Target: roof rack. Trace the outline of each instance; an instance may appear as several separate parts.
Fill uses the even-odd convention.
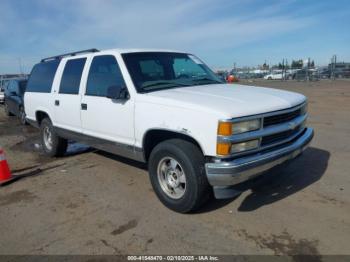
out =
[[[51,60],[60,59],[64,57],[70,56],[74,56],[78,54],[84,53],[99,52],[99,50],[95,48],[91,48],[93,49],[89,49],[73,52],[59,55],[46,58],[42,59],[41,62],[45,62]]]

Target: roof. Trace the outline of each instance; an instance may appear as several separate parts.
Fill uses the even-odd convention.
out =
[[[42,59],[41,62],[45,62],[54,60],[59,59],[63,59],[65,58],[74,56],[75,57],[83,57],[87,55],[88,54],[95,53],[99,53],[101,54],[115,52],[122,54],[128,53],[149,52],[166,52],[185,53],[186,55],[186,52],[178,51],[174,50],[158,49],[115,49],[99,50],[95,48],[91,48],[93,49],[88,49],[64,54],[53,56],[46,58]]]
[[[189,52],[185,52],[176,50],[165,49],[147,48],[135,48],[127,49],[121,48],[118,48],[114,49],[100,50],[100,52],[105,52],[114,51],[120,53],[129,53],[146,52],[168,52],[183,53],[187,53]]]

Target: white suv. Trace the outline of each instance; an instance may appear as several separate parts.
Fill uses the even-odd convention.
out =
[[[192,54],[171,51],[155,50],[112,50],[100,51],[92,49],[44,59],[33,68],[29,79],[25,96],[25,107],[28,122],[40,128],[43,148],[48,155],[59,156],[65,154],[68,139],[86,143],[94,147],[136,160],[148,163],[150,178],[154,190],[161,201],[168,207],[179,212],[189,212],[199,207],[213,192],[217,198],[233,197],[235,187],[273,167],[295,157],[302,152],[313,137],[313,129],[304,127],[307,116],[306,98],[301,94],[260,87],[224,84],[202,61]]]

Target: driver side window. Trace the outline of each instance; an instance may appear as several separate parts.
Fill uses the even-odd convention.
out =
[[[140,65],[141,73],[144,79],[148,81],[162,79],[165,77],[164,73],[164,69],[159,60],[142,60],[141,62],[140,60]]]
[[[122,74],[118,65],[115,57],[111,55],[104,55],[100,56],[95,56],[91,64],[88,77],[86,89],[86,95],[94,96],[98,96],[107,97],[107,89],[112,86],[120,87],[121,86],[125,86],[125,83]]]

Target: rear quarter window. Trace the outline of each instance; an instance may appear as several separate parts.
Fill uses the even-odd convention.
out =
[[[56,73],[57,68],[59,64],[59,60],[51,60],[53,61],[43,62],[35,65],[32,70],[30,77],[28,81],[26,92],[35,92],[50,93],[51,91],[53,80]]]

